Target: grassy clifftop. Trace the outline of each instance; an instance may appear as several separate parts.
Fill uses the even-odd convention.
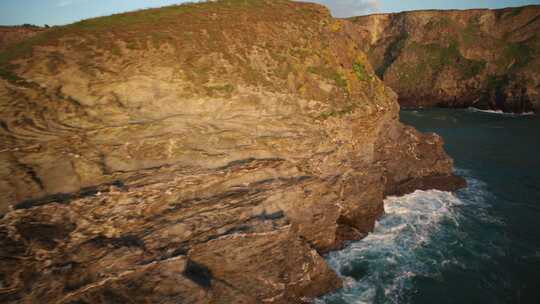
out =
[[[194,85],[189,89],[193,95],[228,96],[240,86],[259,86],[272,91],[289,92],[320,100],[331,100],[343,104],[337,112],[354,107],[353,100],[366,100],[366,90],[381,90],[381,85],[372,77],[358,76],[358,67],[371,71],[367,60],[345,36],[341,30],[342,21],[332,19],[327,9],[318,5],[285,1],[249,0],[225,0],[215,2],[188,4],[133,12],[86,20],[62,27],[56,27],[10,47],[0,53],[0,75],[11,81],[24,79],[24,71],[33,71],[52,75],[68,66],[75,67],[90,77],[104,79],[113,72],[122,74],[119,68],[129,62],[146,64],[139,58],[152,55],[154,61],[163,60],[158,64],[176,68],[175,74]]]

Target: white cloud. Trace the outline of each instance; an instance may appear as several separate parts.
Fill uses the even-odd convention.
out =
[[[57,3],[58,8],[59,7],[64,7],[69,6],[80,3],[87,2],[87,0],[62,0]]]
[[[62,7],[68,6],[73,4],[73,1],[71,0],[62,0],[64,1],[60,1],[57,5],[57,6]]]
[[[380,5],[380,0],[311,0],[309,1],[322,4],[329,7],[335,17],[348,17],[362,15],[375,12],[379,9]]]

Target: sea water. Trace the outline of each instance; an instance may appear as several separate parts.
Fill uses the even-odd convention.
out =
[[[328,254],[327,260],[344,280],[344,289],[316,300],[316,304],[370,303],[540,303],[540,118],[533,115],[510,115],[477,111],[473,109],[463,110],[434,109],[428,110],[402,111],[401,121],[425,132],[436,132],[444,138],[446,150],[455,161],[456,173],[466,178],[469,184],[468,188],[453,193],[438,191],[418,191],[402,197],[390,197],[385,200],[385,214],[377,223],[374,231],[363,240],[349,244],[345,249]]]

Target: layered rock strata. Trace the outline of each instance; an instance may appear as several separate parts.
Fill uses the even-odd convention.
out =
[[[3,217],[0,221],[0,301],[11,303],[299,303],[341,287],[340,280],[320,255],[343,246],[346,241],[365,237],[383,211],[383,196],[436,187],[453,188],[464,184],[452,174],[452,161],[444,152],[441,138],[433,134],[422,134],[400,123],[396,95],[375,76],[364,54],[347,31],[348,21],[333,19],[325,8],[317,5],[284,1],[230,1],[168,7],[89,20],[47,31],[1,53],[0,108],[0,199]]]

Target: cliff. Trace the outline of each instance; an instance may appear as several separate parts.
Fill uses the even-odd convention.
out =
[[[354,25],[351,29],[360,48],[368,54],[369,60],[385,83],[398,93],[400,105],[408,107],[428,106],[492,108],[512,112],[540,111],[540,6],[528,6],[496,10],[487,10],[483,9],[459,11],[418,11],[393,14],[382,14],[350,18]]]
[[[27,25],[21,26],[0,26],[0,51],[4,50],[10,46],[19,43],[36,35],[42,32],[47,30],[46,28],[42,28],[37,26]]]
[[[420,133],[399,123],[396,95],[380,81],[346,29],[348,21],[334,20],[322,6],[286,1],[227,1],[166,7],[94,19],[48,30],[0,53],[1,76],[0,85],[0,199],[3,216],[0,220],[0,300],[4,303],[297,303],[333,290],[342,284],[319,255],[367,234],[383,210],[384,195],[407,193],[418,188],[451,190],[464,185],[462,180],[452,175],[452,162],[444,152],[440,136]]]

